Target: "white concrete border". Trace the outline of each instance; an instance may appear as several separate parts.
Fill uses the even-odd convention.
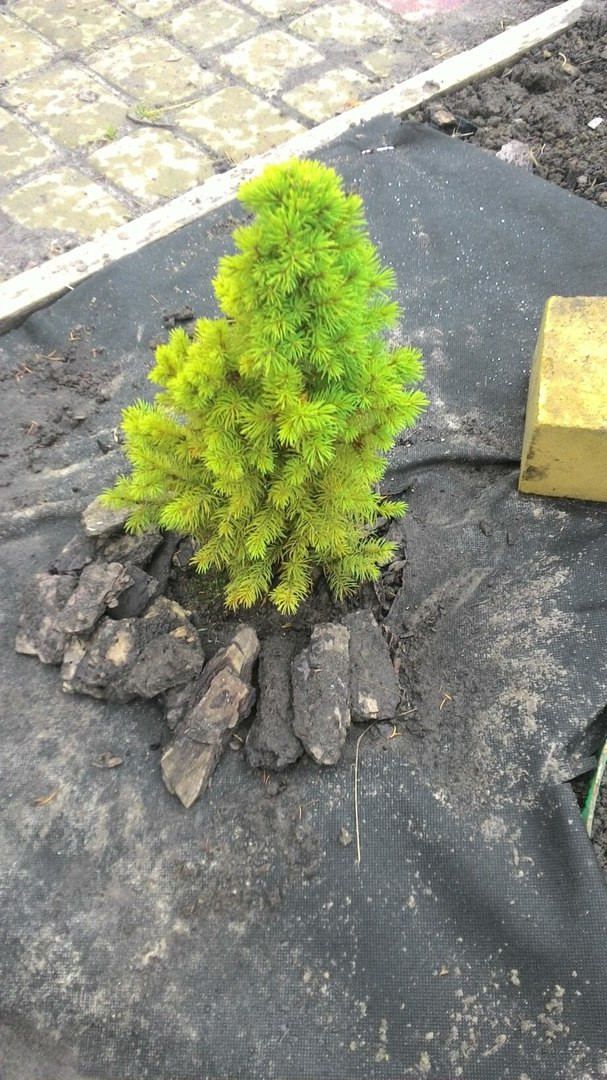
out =
[[[144,215],[103,235],[0,284],[0,334],[15,326],[33,311],[45,306],[101,269],[190,223],[231,200],[244,180],[258,173],[265,165],[312,154],[343,134],[352,126],[382,115],[401,115],[440,95],[453,90],[510,62],[539,44],[551,39],[575,23],[583,12],[587,0],[567,0],[562,3],[486,41],[482,44],[448,59],[357,106],[292,138],[266,153],[251,158],[225,173],[215,175],[199,186]]]

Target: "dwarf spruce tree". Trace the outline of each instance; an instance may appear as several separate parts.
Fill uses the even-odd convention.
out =
[[[334,595],[339,599],[365,580],[375,579],[393,551],[391,543],[369,534],[378,517],[391,518],[404,514],[405,504],[383,500],[376,487],[386,468],[385,456],[398,432],[412,424],[427,402],[423,393],[410,387],[423,375],[419,352],[408,348],[389,349],[382,335],[399,317],[399,308],[388,298],[395,285],[392,270],[383,268],[367,234],[360,197],[344,193],[338,174],[314,161],[294,161],[270,167],[240,188],[239,199],[255,218],[233,233],[238,253],[221,259],[213,287],[224,318],[198,320],[192,340],[181,328],[173,330],[168,344],[159,346],[150,379],[162,388],[152,405],[140,400],[124,412],[125,450],[133,469],[104,498],[113,507],[133,507],[126,527],[133,532],[159,527],[193,536],[198,547],[192,563],[203,573],[213,568],[227,572],[226,603],[228,607],[249,606],[267,594],[281,612],[293,613],[311,588],[313,567],[321,567]]]

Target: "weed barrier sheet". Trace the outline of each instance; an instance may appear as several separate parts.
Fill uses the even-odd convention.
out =
[[[197,316],[215,314],[210,282],[242,211],[233,204],[99,274],[1,339],[3,492],[1,563],[3,670],[0,766],[0,920],[2,951],[0,994],[0,1075],[3,1080],[141,1080],[402,1080],[418,1077],[440,1080],[556,1079],[606,1076],[607,894],[567,780],[584,770],[603,732],[607,692],[607,506],[520,496],[516,488],[528,376],[543,306],[549,295],[604,295],[607,275],[607,216],[592,205],[445,136],[414,125],[377,120],[320,153],[364,199],[372,239],[396,273],[405,318],[396,338],[422,347],[431,407],[419,427],[403,435],[391,458],[385,490],[406,495],[411,513],[394,528],[406,541],[405,582],[385,620],[401,646],[408,715],[399,738],[364,737],[359,765],[361,863],[354,844],[340,844],[341,828],[354,832],[353,750],[361,728],[352,728],[343,763],[328,770],[300,764],[287,775],[287,788],[272,798],[238,753],[225,753],[208,794],[187,812],[165,791],[158,771],[161,716],[152,705],[113,706],[61,692],[58,671],[13,652],[22,589],[76,531],[78,511],[120,470],[120,451],[102,446],[125,403],[149,394],[150,340],[162,333],[162,316],[190,304]],[[97,770],[91,764],[107,751],[125,758],[120,769]]]

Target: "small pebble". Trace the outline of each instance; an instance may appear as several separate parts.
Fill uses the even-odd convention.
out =
[[[392,737],[394,733],[396,725],[394,723],[385,721],[377,724],[375,729],[383,738],[388,739]]]
[[[348,846],[353,842],[353,838],[349,831],[343,826],[340,831],[339,838],[339,842],[344,846]]]

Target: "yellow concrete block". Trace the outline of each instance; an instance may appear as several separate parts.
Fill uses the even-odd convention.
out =
[[[607,502],[607,297],[563,297],[553,296],[546,304],[531,372],[519,483],[522,492]]]

